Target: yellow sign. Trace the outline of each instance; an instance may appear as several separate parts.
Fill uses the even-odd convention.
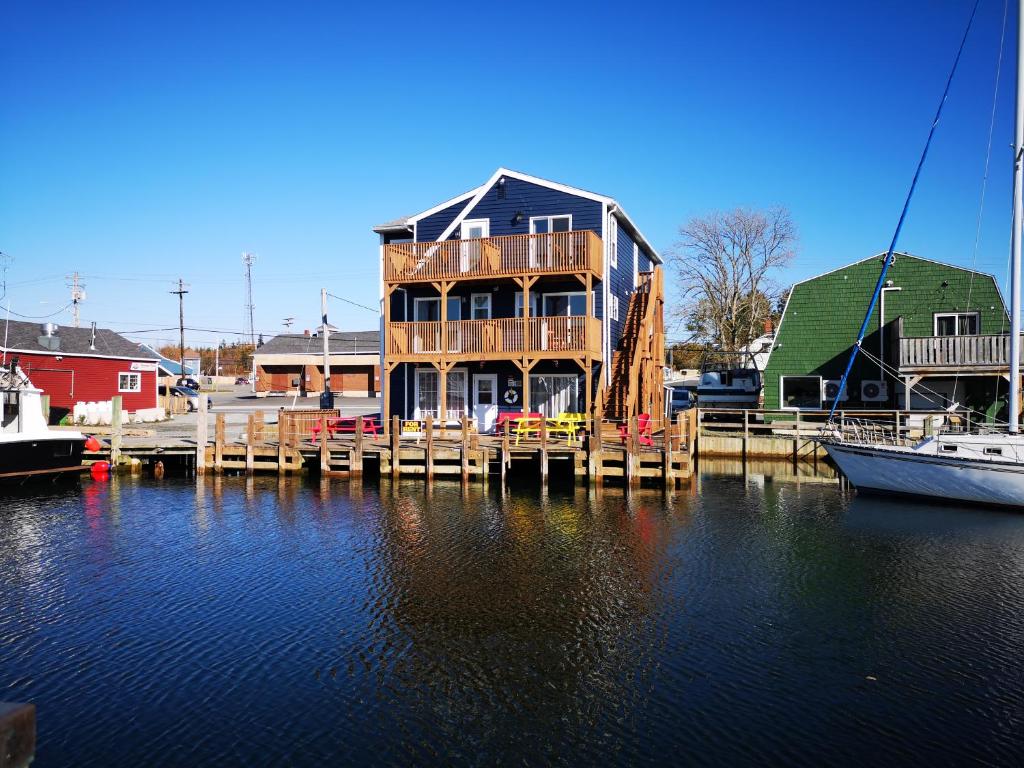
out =
[[[402,424],[402,434],[419,435],[424,431],[424,422],[417,420],[405,420]]]

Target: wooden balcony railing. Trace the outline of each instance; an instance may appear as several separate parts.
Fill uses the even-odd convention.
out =
[[[908,371],[944,369],[960,369],[966,371],[1009,369],[1010,335],[973,335],[930,337],[906,337],[900,339],[899,355],[900,369]]]
[[[580,316],[530,317],[526,322],[521,318],[448,321],[442,330],[442,322],[394,322],[387,325],[387,357],[392,360],[421,360],[442,357],[459,360],[511,359],[527,353],[537,357],[562,357],[586,354],[600,355],[601,327],[599,319]]]
[[[386,282],[410,282],[478,278],[510,277],[524,274],[547,273],[593,273],[600,278],[603,268],[601,239],[591,230],[543,234],[498,236],[489,238],[435,242],[389,244],[384,246],[384,278]]]

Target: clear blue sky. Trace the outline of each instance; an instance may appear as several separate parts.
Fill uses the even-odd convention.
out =
[[[64,275],[76,270],[88,276],[83,318],[126,332],[177,325],[177,301],[168,292],[179,275],[190,285],[185,314],[189,326],[239,331],[244,327],[241,251],[257,253],[254,282],[257,329],[271,335],[292,315],[299,331],[318,322],[320,287],[372,307],[378,294],[376,223],[421,210],[482,182],[500,165],[612,195],[623,204],[658,249],[671,247],[681,221],[717,208],[779,205],[790,208],[801,234],[798,259],[782,280],[792,282],[885,249],[971,5],[969,0],[849,3],[477,3],[463,7],[424,3],[342,3],[7,4],[0,65],[0,250],[16,258],[7,276],[14,311],[33,316],[58,311],[69,301]],[[900,246],[919,255],[970,266],[1004,0],[984,0]],[[1014,43],[1007,44],[979,268],[1003,276],[1006,264]],[[375,315],[332,299],[331,321],[350,330],[376,327]],[[233,337],[226,333],[188,333],[197,342]],[[170,342],[177,334],[167,331],[132,336]]]

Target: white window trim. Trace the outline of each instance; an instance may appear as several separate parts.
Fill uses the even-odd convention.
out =
[[[523,291],[518,291],[515,293],[514,306],[514,316],[521,319],[523,311]],[[531,300],[530,313],[531,318],[539,316],[538,306],[540,294],[531,290],[530,296]]]
[[[472,293],[470,296],[470,309],[469,313],[470,319],[481,319],[474,317],[476,307],[475,304],[475,300],[480,297],[486,298],[487,302],[487,317],[483,319],[492,319],[493,315],[492,307],[493,305],[491,293]]]
[[[464,234],[467,229],[476,226],[481,226],[483,230],[482,238],[486,238],[490,236],[489,229],[490,220],[486,218],[481,219],[466,219],[461,222],[460,229],[460,239],[467,239]]]
[[[419,405],[419,384],[421,372],[429,372],[437,376],[438,390],[438,400],[436,405],[439,414],[435,421],[447,421],[446,415],[443,419],[440,410],[440,372],[434,367],[419,367],[415,369],[414,380],[413,412],[415,420],[421,420],[425,418],[421,413]],[[448,373],[463,373],[463,398],[464,406],[463,411],[464,415],[470,415],[469,371],[467,367],[453,367]]]
[[[954,326],[954,332],[953,336],[960,336],[958,321],[960,317],[973,316],[977,318],[976,326],[979,336],[981,332],[981,320],[979,311],[966,311],[964,312],[942,312],[933,314],[933,336],[939,337],[938,329],[939,319],[942,318],[952,317],[958,319]],[[975,335],[973,334],[962,334],[965,335]]]
[[[619,322],[619,297],[615,294],[611,294],[610,301],[611,305],[609,314],[612,321]]]
[[[555,215],[541,216],[534,216],[529,218],[529,228],[530,234],[538,234],[535,229],[535,222],[541,220],[546,220],[548,223],[548,232],[539,234],[552,234],[551,221],[554,219],[568,218],[569,222],[569,231],[573,231],[573,219],[572,214],[553,214]]]
[[[135,372],[128,371],[126,372],[118,372],[118,393],[140,393],[142,390],[142,376],[141,372]],[[124,376],[134,377],[137,384],[134,388],[122,388],[122,377]]]
[[[785,411],[822,410],[824,399],[824,381],[822,376],[795,374],[788,375],[779,375],[779,409]],[[817,378],[819,381],[818,393],[819,391],[819,402],[817,407],[807,407],[789,406],[785,405],[784,388],[784,380],[788,378]]]
[[[561,374],[545,373],[541,374],[533,373],[529,373],[531,396],[540,388],[536,386],[534,379],[539,377],[564,379],[574,381],[576,390],[575,394],[577,402],[577,407],[579,407],[580,394],[583,388],[580,383],[578,374]],[[530,408],[532,411],[532,404]]]
[[[441,296],[429,297],[415,297],[413,300],[413,314],[414,322],[440,322],[440,318],[436,321],[420,321],[415,319],[418,315],[418,305],[422,302],[437,302],[440,314],[440,308]],[[448,299],[451,302],[458,302],[459,310],[459,317],[448,317],[448,320],[462,320],[461,306],[462,302],[461,298],[457,296],[449,296]]]

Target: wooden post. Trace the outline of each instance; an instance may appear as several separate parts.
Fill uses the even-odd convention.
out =
[[[0,702],[0,763],[5,768],[18,768],[27,766],[33,762],[37,744],[36,709],[34,704]]]
[[[330,472],[330,452],[328,442],[328,415],[322,414],[320,422],[320,452],[319,452],[321,476],[327,476]]]
[[[264,411],[261,409],[254,410],[256,427],[254,445],[262,445],[264,441],[264,434],[265,418]]]
[[[426,441],[425,454],[425,474],[428,482],[433,480],[433,419],[427,417],[425,424]]]
[[[391,462],[392,478],[396,480],[400,477],[400,421],[398,416],[394,415],[391,420],[392,427],[391,430]]]
[[[510,437],[509,433],[510,427],[510,423],[507,419],[503,425],[504,428],[502,437],[501,450],[501,468],[500,470],[502,484],[504,488],[507,476],[507,471],[510,465]]]
[[[629,418],[627,444],[624,456],[624,466],[628,485],[632,486],[638,484],[640,479],[637,472],[639,461],[638,417],[634,415]]]
[[[747,409],[743,409],[743,443],[742,448],[744,461],[746,458],[748,453],[749,437],[749,424],[748,419],[749,413]]]
[[[355,418],[355,430],[354,447],[350,454],[350,473],[353,475],[361,475],[363,466],[363,451],[364,425],[363,416],[360,415]]]
[[[468,418],[463,414],[461,421],[461,450],[460,454],[461,466],[461,476],[464,483],[468,481],[469,475],[469,431]]]
[[[799,458],[799,452],[801,429],[801,412],[798,408],[796,412],[795,433],[793,456],[795,463]]]
[[[223,472],[223,457],[225,437],[225,417],[223,413],[216,414],[215,435],[214,464],[215,472],[219,474]]]
[[[207,397],[205,393],[200,393],[199,398],[199,405],[197,414],[196,451],[196,474],[200,476],[204,475],[206,470],[206,451],[208,439],[208,429],[207,414],[208,408]]]
[[[290,420],[286,418],[286,413],[284,408],[279,408],[278,415],[278,452],[277,459],[279,475],[285,474],[287,470],[287,454],[288,443],[290,439]]]
[[[122,422],[122,397],[119,395],[112,397],[112,417],[111,421],[112,433],[111,439],[110,462],[111,466],[116,466],[119,461],[121,452],[123,435]]]
[[[253,474],[254,470],[254,446],[256,438],[255,434],[256,428],[256,413],[249,413],[247,421],[245,463],[245,472],[247,476]]]
[[[539,434],[540,440],[540,469],[542,482],[546,483],[548,479],[548,462],[547,439],[547,432],[546,419],[542,417],[540,420]]]

